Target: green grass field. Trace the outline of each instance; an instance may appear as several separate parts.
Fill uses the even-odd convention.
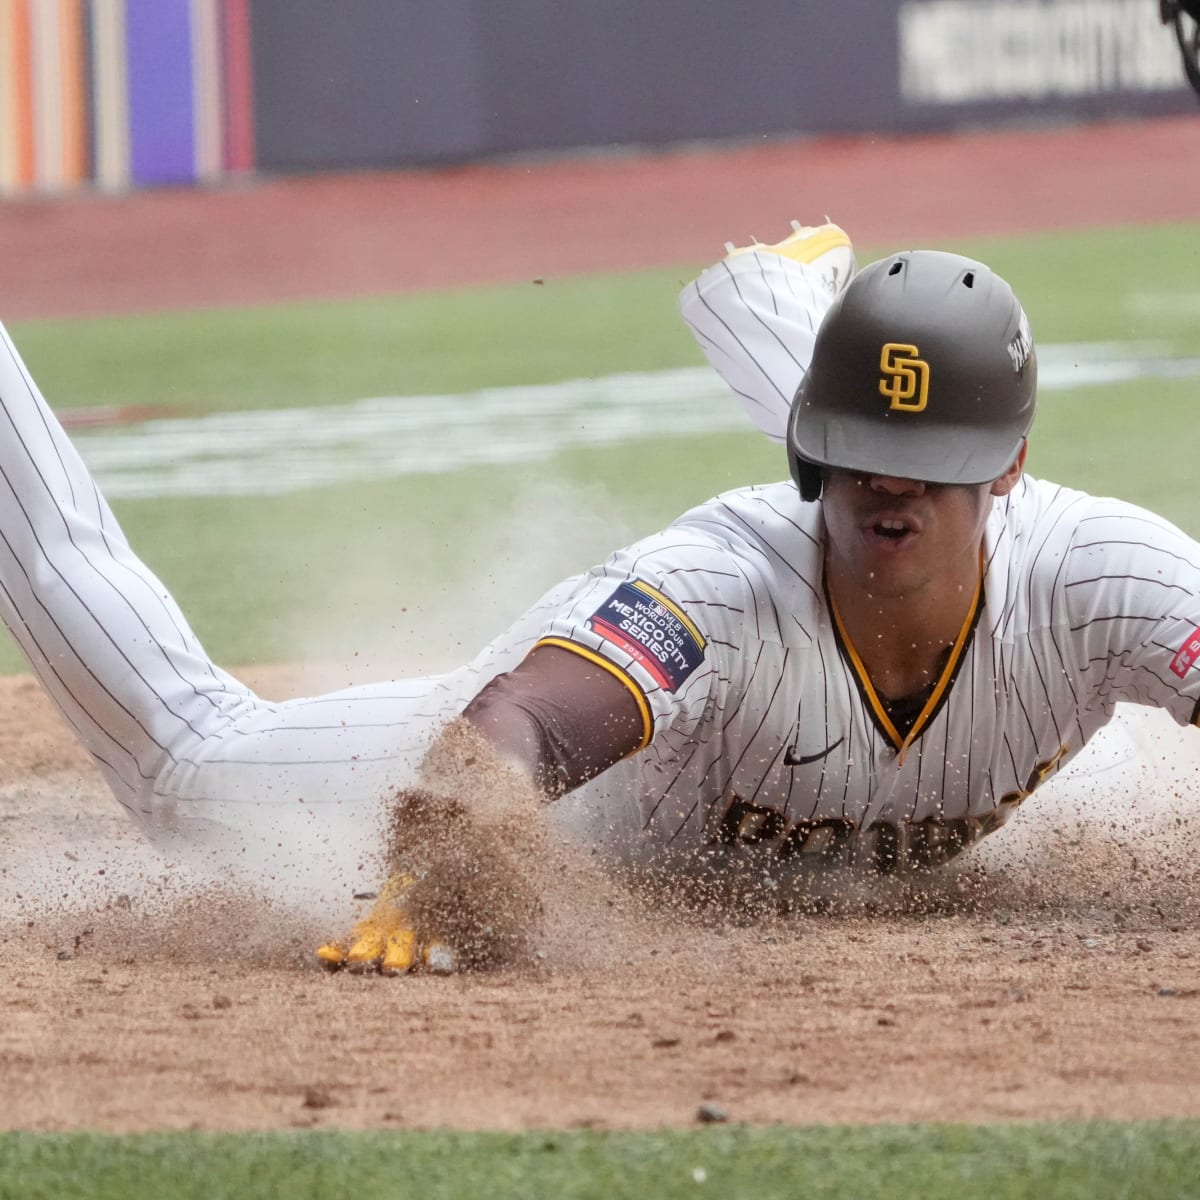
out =
[[[780,452],[751,430],[742,435],[655,441],[570,453],[537,467],[484,469],[323,489],[271,498],[125,501],[115,506],[134,545],[170,586],[216,659],[232,665],[320,656],[352,662],[367,675],[390,669],[407,644],[434,629],[449,634],[446,651],[460,657],[539,589],[721,489],[786,473]],[[869,1129],[705,1129],[648,1135],[338,1134],[110,1138],[87,1135],[0,1135],[0,1198],[302,1196],[737,1196],[1160,1197],[1200,1195],[1200,1124],[1170,1122],[1138,1125],[1075,1124]],[[692,271],[682,268],[403,298],[106,320],[27,323],[11,331],[51,403],[60,408],[113,404],[163,405],[187,412],[345,403],[364,396],[450,391],[696,364],[702,360],[675,315],[675,293]],[[1015,282],[1041,342],[1156,341],[1177,355],[1200,354],[1200,225],[1183,225],[948,245],[981,256]],[[1043,402],[1029,464],[1034,473],[1145,503],[1200,534],[1200,502],[1191,481],[1199,380],[1177,378],[1057,393]],[[16,651],[0,647],[0,670],[21,670]],[[481,591],[501,598],[479,615]]]
[[[215,658],[233,665],[316,657],[388,672],[426,669],[404,647],[427,643],[457,594],[473,594],[473,605],[444,652],[457,661],[547,586],[722,489],[785,475],[781,454],[747,424],[744,435],[648,440],[605,449],[573,450],[536,467],[494,467],[338,487],[265,499],[153,499],[115,505],[132,542],[173,591]],[[113,404],[164,406],[182,413],[340,404],[366,396],[435,393],[699,364],[702,358],[675,313],[675,294],[694,272],[685,268],[373,300],[19,325],[12,332],[43,391],[57,409]],[[1200,354],[1194,291],[1200,255],[1195,225],[963,243],[949,247],[977,254],[1015,282],[1043,343],[1112,340],[1161,342],[1176,354]],[[1031,453],[1032,472],[1141,502],[1200,532],[1200,510],[1179,441],[1193,429],[1196,387],[1192,379],[1139,382],[1056,394],[1043,401]],[[479,579],[496,579],[495,601],[479,613]],[[0,672],[23,669],[14,648],[0,646]],[[530,546],[531,512],[549,518]]]
[[[727,1200],[879,1200],[908,1196],[928,1200],[1118,1200],[1178,1200],[1196,1196],[1200,1174],[1200,1134],[1194,1124],[1174,1121],[1132,1124],[1080,1123],[1015,1124],[995,1127],[931,1126],[797,1129],[726,1127],[642,1134],[541,1132],[527,1135],[433,1132],[218,1135],[161,1134],[122,1138],[93,1135],[0,1135],[0,1200],[134,1200],[138,1197],[207,1200],[351,1198],[355,1200],[454,1200],[483,1197],[493,1200],[680,1200],[711,1196]]]

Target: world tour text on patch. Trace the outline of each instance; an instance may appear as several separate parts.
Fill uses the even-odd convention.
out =
[[[627,652],[644,667],[664,689],[675,692],[703,661],[706,641],[696,626],[678,606],[648,584],[639,580],[622,583],[587,623],[603,638]]]

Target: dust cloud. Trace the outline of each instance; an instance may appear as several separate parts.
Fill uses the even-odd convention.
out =
[[[617,876],[556,835],[538,808],[500,804],[467,820],[459,809],[441,817],[463,836],[439,844],[454,847],[412,899],[418,915],[463,945],[475,966],[523,964],[541,970],[591,969],[673,955],[716,962],[754,941],[800,937],[814,915],[848,920],[958,913],[1106,913],[1115,920],[1156,908],[1164,920],[1195,920],[1200,842],[1200,739],[1157,714],[1124,709],[1122,719],[1029,800],[1004,828],[945,869],[916,879],[823,878],[806,891],[785,897],[748,887],[697,887],[693,880]],[[313,947],[345,931],[370,905],[361,895],[382,884],[389,863],[383,830],[376,860],[360,855],[356,885],[334,872],[320,846],[281,846],[267,834],[245,839],[236,853],[202,859],[179,847],[155,848],[131,827],[39,692],[34,705],[22,680],[20,720],[29,727],[29,751],[0,772],[0,927],[34,929],[46,946],[69,954],[85,943],[97,953],[145,959],[310,964]],[[251,670],[252,685],[276,698],[460,664],[562,576],[588,566],[634,531],[615,527],[607,493],[547,482],[528,487],[499,508],[495,526],[461,536],[462,562],[479,564],[474,588],[401,614],[323,608],[319,620],[346,626],[363,650],[343,662]],[[297,662],[304,663],[308,644],[322,644],[311,614],[288,619],[313,642],[297,641]],[[372,560],[361,571],[390,574],[402,568]]]
[[[342,589],[335,580],[326,593],[310,598],[303,608],[280,617],[295,648],[295,661],[319,664],[323,675],[340,688],[376,679],[422,676],[450,670],[465,663],[537,601],[551,586],[604,560],[611,551],[651,531],[634,527],[609,489],[552,479],[525,482],[515,494],[497,496],[487,524],[462,528],[439,516],[437,489],[455,487],[453,479],[432,481],[428,520],[440,530],[444,523],[446,552],[454,564],[449,578],[434,578],[429,566],[406,558],[402,547],[395,555],[380,557],[373,545],[363,544],[361,555],[348,560],[353,586]],[[358,596],[373,596],[381,611],[364,611]]]

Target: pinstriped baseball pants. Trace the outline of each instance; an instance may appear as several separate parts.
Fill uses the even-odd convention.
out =
[[[134,553],[88,470],[44,400],[6,332],[0,329],[0,614],[48,692],[91,755],[115,796],[156,844],[174,853],[212,856],[217,865],[253,857],[254,872],[362,866],[377,879],[371,860],[385,798],[408,780],[438,718],[463,701],[433,680],[398,681],[281,703],[263,701],[211,661],[164,585]],[[278,861],[265,869],[258,859],[264,845],[276,848]],[[444,692],[441,713],[432,693]]]

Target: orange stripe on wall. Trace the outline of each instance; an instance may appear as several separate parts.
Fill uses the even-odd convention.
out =
[[[59,27],[60,85],[62,92],[62,130],[63,178],[65,183],[80,184],[87,178],[89,161],[88,112],[85,89],[86,81],[83,0],[58,0],[60,12]]]
[[[12,22],[11,27],[13,54],[12,64],[13,78],[13,133],[15,181],[19,186],[26,187],[32,185],[34,178],[34,148],[31,20],[29,4],[37,0],[13,0]]]
[[[16,188],[15,121],[14,108],[12,22],[13,0],[0,0],[0,194],[12,193]]]

